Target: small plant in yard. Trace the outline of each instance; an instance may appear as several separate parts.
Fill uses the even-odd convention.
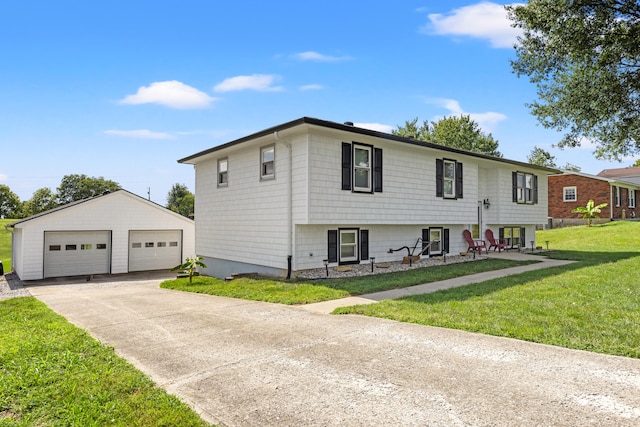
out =
[[[581,214],[583,219],[587,219],[587,226],[591,227],[591,222],[592,218],[600,218],[599,214],[604,207],[608,206],[607,202],[596,206],[594,200],[590,199],[586,206],[582,206],[578,207],[571,212]]]
[[[204,268],[208,267],[202,262],[203,258],[198,256],[192,257],[186,259],[184,263],[177,266],[171,269],[171,271],[176,271],[183,272],[188,275],[189,279],[189,283],[192,283],[192,278],[197,272],[197,267]]]

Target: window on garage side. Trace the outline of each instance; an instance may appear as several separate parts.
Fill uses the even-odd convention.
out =
[[[228,160],[229,159],[225,158],[223,159],[219,159],[218,162],[218,174],[217,183],[218,187],[224,187],[228,185]]]
[[[50,245],[49,247],[49,251],[60,251],[61,249],[61,245]]]
[[[81,248],[79,249],[84,250],[92,250],[93,246],[92,244],[81,244]]]
[[[145,248],[151,248],[155,247],[155,246],[154,242],[145,242]]]
[[[169,241],[169,246],[172,247],[176,247],[178,246],[178,242],[176,241],[171,241],[170,243]]]
[[[101,250],[107,249],[107,244],[105,243],[99,243],[96,245],[96,249]]]
[[[141,242],[133,242],[132,244],[132,248],[141,248],[142,246]]]
[[[167,246],[167,242],[157,242],[157,247],[165,247]]]
[[[67,244],[69,245],[65,245],[65,250],[71,251],[72,250],[77,250],[77,245],[75,244]]]
[[[260,175],[261,179],[273,179],[275,176],[275,145],[265,147],[261,148],[261,173]]]

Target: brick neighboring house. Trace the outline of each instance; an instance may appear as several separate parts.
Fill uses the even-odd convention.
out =
[[[640,184],[620,179],[616,179],[570,171],[561,174],[549,176],[548,214],[553,220],[553,226],[570,225],[577,225],[586,222],[577,214],[572,212],[575,208],[586,205],[589,200],[593,199],[596,205],[604,203],[608,204],[600,214],[600,222],[623,219],[623,210],[626,218],[634,218],[640,214],[640,210],[637,211],[637,198]]]

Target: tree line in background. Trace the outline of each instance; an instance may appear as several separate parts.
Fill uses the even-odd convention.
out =
[[[0,185],[0,218],[22,219],[70,203],[121,189],[121,187],[117,182],[100,177],[92,177],[82,174],[71,174],[63,177],[55,192],[46,187],[36,190],[29,200],[22,202],[16,194],[6,185]],[[186,216],[193,216],[194,197],[184,184],[175,184],[167,196],[167,208]]]

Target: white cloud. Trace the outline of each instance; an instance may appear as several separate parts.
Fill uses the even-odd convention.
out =
[[[6,181],[8,180],[8,176],[5,174],[0,173],[0,181]]]
[[[107,130],[103,132],[106,134],[116,136],[132,138],[141,139],[175,139],[171,134],[162,132],[154,132],[149,130],[143,129],[137,130]]]
[[[320,90],[324,88],[322,85],[316,84],[307,84],[309,85],[304,85],[299,87],[300,92],[301,91],[316,90]]]
[[[308,51],[304,52],[300,52],[291,56],[301,61],[329,62],[334,62],[347,60],[351,58],[347,56],[338,57],[340,56],[335,56],[327,55],[312,51]]]
[[[216,98],[211,97],[205,93],[176,80],[171,81],[157,82],[152,83],[147,87],[140,87],[136,94],[128,95],[123,99],[118,102],[121,104],[137,105],[140,104],[158,104],[177,109],[195,109],[208,107]]]
[[[377,123],[354,123],[354,126],[380,132],[389,133],[395,128],[394,126]]]
[[[508,18],[503,5],[490,2],[482,2],[477,4],[462,7],[453,10],[447,14],[429,14],[428,18],[430,22],[421,28],[421,32],[428,34],[462,36],[489,40],[493,48],[510,48],[517,42],[517,36],[521,34],[521,30],[511,27],[511,22]]]
[[[426,98],[425,103],[436,105],[449,110],[450,114],[456,116],[469,115],[472,120],[476,121],[483,130],[487,132],[493,131],[499,122],[506,120],[507,116],[501,113],[495,112],[473,113],[464,111],[457,100],[445,98]]]
[[[239,91],[244,90],[267,91],[280,91],[284,88],[280,86],[272,86],[281,77],[273,75],[255,74],[252,75],[231,77],[224,80],[214,87],[214,91],[219,92]]]

